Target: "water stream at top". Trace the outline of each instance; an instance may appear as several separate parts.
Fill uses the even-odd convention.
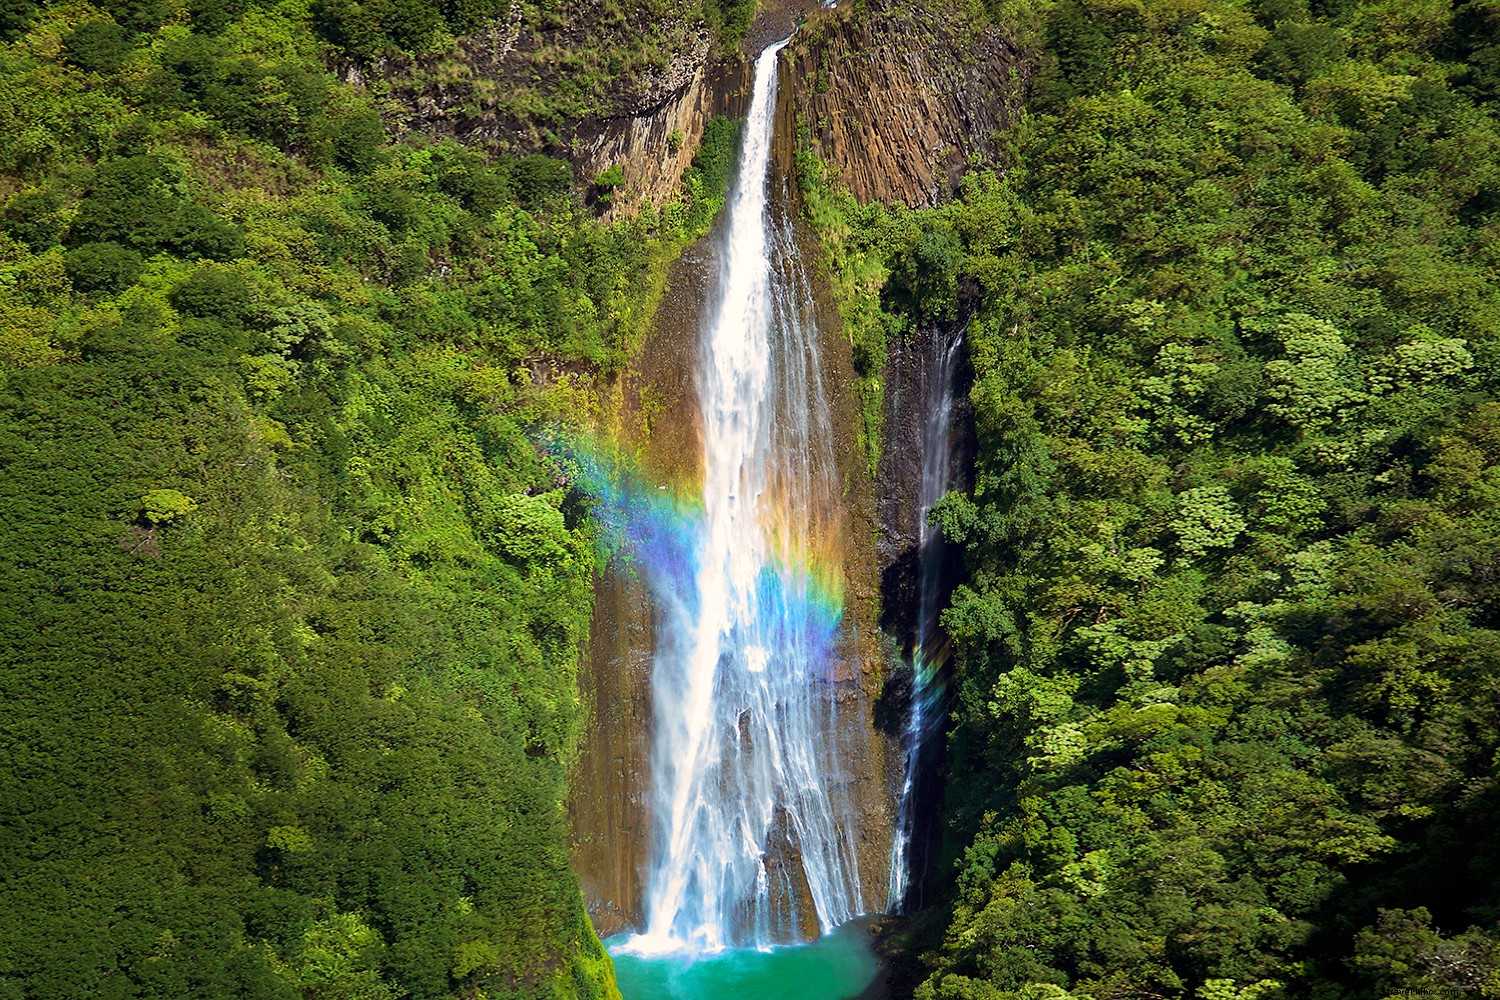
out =
[[[776,88],[776,61],[783,42],[760,54],[722,244],[715,298],[702,331],[697,385],[702,417],[703,468],[702,510],[690,546],[693,570],[678,576],[677,593],[659,594],[658,640],[652,679],[655,725],[651,774],[655,836],[646,885],[647,927],[625,947],[633,953],[712,952],[729,947],[765,947],[828,931],[858,914],[862,897],[853,838],[852,807],[841,774],[834,681],[842,604],[838,516],[841,489],[831,447],[834,436],[821,378],[810,284],[798,261],[785,208],[768,197]]]

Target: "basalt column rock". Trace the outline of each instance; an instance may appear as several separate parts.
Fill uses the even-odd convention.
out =
[[[969,25],[957,11],[892,0],[870,0],[862,4],[846,4],[814,14],[789,47],[787,72],[795,117],[835,179],[861,201],[903,202],[913,207],[934,204],[952,193],[973,158],[993,162],[999,147],[998,139],[1013,123],[1035,59],[1020,51],[998,27]]]
[[[608,215],[633,214],[644,204],[660,205],[676,194],[684,171],[690,165],[710,119],[715,115],[742,116],[748,77],[747,64],[735,57],[721,61],[699,61],[680,85],[653,103],[642,103],[619,114],[581,122],[570,145],[569,158],[575,162],[582,177],[592,177],[616,165],[622,169],[623,181],[613,194]]]

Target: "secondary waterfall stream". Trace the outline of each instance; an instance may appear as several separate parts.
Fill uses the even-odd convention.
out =
[[[952,446],[955,392],[964,332],[936,324],[931,327],[927,364],[922,366],[923,382],[919,387],[924,418],[921,435],[921,475],[918,501],[919,507],[916,629],[913,643],[911,704],[902,734],[903,780],[897,823],[892,842],[887,910],[898,914],[921,902],[920,876],[926,860],[914,857],[914,849],[923,846],[918,839],[918,808],[926,789],[920,786],[928,771],[927,758],[934,737],[941,728],[946,704],[946,687],[943,670],[948,654],[948,640],[939,627],[938,617],[943,601],[943,540],[937,528],[928,522],[928,512],[947,492],[952,480],[954,450]]]
[[[833,434],[817,351],[810,284],[797,258],[785,207],[768,198],[777,78],[778,44],[760,54],[721,246],[715,296],[702,333],[697,379],[704,469],[701,513],[689,548],[695,571],[678,576],[679,593],[658,593],[657,645],[652,680],[655,725],[651,763],[654,839],[645,886],[646,930],[629,944],[634,952],[711,952],[731,946],[761,947],[803,939],[809,931],[826,932],[859,913],[862,901],[851,804],[842,783],[834,672],[843,598],[837,520],[840,486],[832,451]]]

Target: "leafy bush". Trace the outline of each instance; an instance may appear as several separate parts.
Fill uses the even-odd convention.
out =
[[[540,155],[530,155],[516,162],[512,175],[516,190],[524,204],[532,208],[537,208],[554,198],[567,193],[572,186],[572,167],[567,161]]]
[[[330,112],[319,137],[329,147],[333,163],[354,174],[363,175],[372,171],[378,161],[380,149],[386,138],[386,132],[377,110],[365,104],[353,104]]]
[[[691,176],[708,192],[720,192],[726,190],[732,178],[737,158],[740,133],[739,120],[723,116],[714,116],[705,124],[704,133],[691,164]]]
[[[311,124],[328,99],[328,84],[322,74],[292,63],[263,64],[256,59],[231,55],[216,38],[190,34],[170,42],[162,51],[161,60],[172,101],[207,112],[232,131],[274,143],[284,149],[296,148],[305,140]]]
[[[216,35],[244,14],[250,5],[249,0],[190,0],[189,7],[190,19],[194,29],[203,34]]]
[[[144,261],[139,251],[114,243],[87,243],[70,250],[66,256],[66,270],[70,281],[75,289],[85,292],[103,292],[115,294],[138,281],[144,267]]]
[[[236,327],[245,325],[252,315],[253,299],[250,288],[237,273],[213,266],[199,266],[169,296],[169,301],[175,309],[188,316],[217,320]]]
[[[733,49],[739,45],[753,20],[756,10],[756,0],[701,0],[701,7],[704,20],[725,48]]]
[[[128,31],[124,27],[111,21],[93,20],[84,23],[65,36],[63,41],[69,63],[90,72],[105,74],[117,72],[132,50]]]
[[[161,27],[171,16],[171,10],[166,0],[100,0],[98,6],[113,16],[115,21],[133,31],[145,33],[154,31]]]
[[[325,39],[348,56],[361,59],[377,58],[393,48],[410,53],[425,52],[445,23],[440,8],[435,5],[401,3],[391,0],[315,0],[312,10],[314,23]]]
[[[58,243],[61,232],[57,214],[63,203],[61,197],[54,191],[22,193],[11,199],[0,213],[0,225],[8,235],[25,244],[35,252],[41,252]]]
[[[0,41],[7,41],[23,31],[30,23],[41,7],[32,0],[0,0]]]
[[[88,242],[111,242],[125,245],[146,254],[164,250],[187,256],[229,261],[243,254],[243,236],[235,226],[185,195],[183,178],[170,165],[151,155],[115,158],[99,165],[93,185],[80,204],[66,241],[72,247]]]

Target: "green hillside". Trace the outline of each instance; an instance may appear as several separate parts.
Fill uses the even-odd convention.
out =
[[[487,153],[388,131],[391,109],[339,82],[306,4],[141,3],[0,8],[0,664],[0,997],[474,998],[615,996],[612,971],[587,920],[565,849],[564,793],[580,717],[574,670],[588,630],[595,558],[589,527],[527,435],[549,420],[600,417],[605,383],[639,341],[665,261],[709,220],[722,195],[733,129],[716,128],[678,203],[608,228],[593,221],[563,160]]]
[[[973,492],[947,498],[933,516],[966,553],[967,575],[942,619],[958,642],[946,812],[954,883],[929,941],[923,1000],[1500,996],[1500,483],[1500,4],[1353,0],[1000,0],[982,14],[1043,51],[1027,114],[1003,170],[971,179],[957,203],[921,213],[855,208],[826,191],[810,161],[803,182],[834,237],[835,268],[887,276],[877,303],[885,319],[859,328],[877,358],[883,331],[934,318],[967,318],[979,460]]]

